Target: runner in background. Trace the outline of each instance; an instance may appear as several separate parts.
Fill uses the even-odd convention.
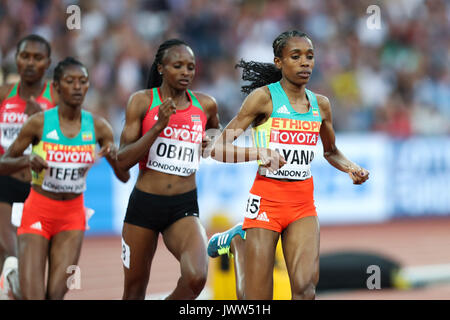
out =
[[[11,173],[32,167],[32,188],[24,204],[20,227],[18,228],[19,278],[23,299],[62,299],[69,288],[67,282],[72,267],[76,266],[79,258],[86,222],[86,211],[83,194],[86,188],[86,178],[88,170],[94,163],[96,158],[95,151],[96,142],[102,147],[98,156],[105,156],[119,179],[124,182],[129,179],[129,172],[118,169],[116,160],[117,150],[114,144],[112,128],[106,120],[82,109],[84,98],[89,86],[88,70],[78,61],[72,58],[66,58],[55,67],[53,83],[59,97],[59,105],[54,108],[31,116],[23,126],[18,136],[0,160],[0,174]],[[24,155],[25,150],[32,144],[32,155]],[[46,266],[48,260],[48,274],[46,277]]]
[[[315,155],[315,147],[320,135],[326,160],[333,166],[349,175],[355,185],[363,183],[368,179],[369,172],[347,159],[336,146],[330,102],[326,97],[306,89],[314,64],[314,49],[311,40],[303,33],[294,30],[282,33],[273,42],[274,64],[242,61],[237,65],[243,69],[243,80],[250,81],[249,85],[243,86],[242,91],[249,94],[237,115],[227,126],[216,142],[212,155],[218,161],[229,162],[258,161],[259,167],[249,195],[244,222],[223,233],[214,235],[209,241],[208,252],[211,257],[229,253],[236,255],[236,285],[238,297],[246,299],[273,299],[273,271],[276,245],[281,235],[283,251],[290,280],[292,299],[314,299],[316,286],[319,278],[319,224],[313,197],[314,187],[310,167]],[[253,125],[254,148],[239,147],[231,144],[244,130]]]
[[[37,35],[32,34],[21,39],[18,43],[15,58],[18,73],[20,77],[20,82],[13,84],[7,84],[0,87],[0,155],[4,154],[7,149],[17,136],[21,127],[28,117],[37,112],[52,108],[57,102],[57,96],[50,81],[46,81],[44,77],[51,63],[51,48],[47,40]],[[17,261],[17,242],[16,229],[11,223],[11,215],[13,202],[23,203],[28,195],[30,190],[31,173],[28,166],[19,171],[9,175],[0,175],[0,268],[2,272],[0,278],[0,299],[6,299],[14,297],[20,298],[20,292],[18,284]],[[26,155],[30,152],[31,148],[27,148]]]
[[[195,76],[195,58],[192,49],[182,41],[173,39],[163,42],[158,49],[150,72],[147,90],[138,91],[131,96],[127,107],[125,124],[121,137],[121,143],[118,159],[122,168],[126,170],[139,163],[139,174],[135,187],[130,196],[122,233],[124,284],[123,299],[144,299],[149,279],[151,266],[160,233],[166,246],[179,262],[181,273],[176,288],[166,299],[195,299],[203,289],[207,279],[208,261],[206,250],[207,237],[199,218],[195,174],[199,165],[201,151],[208,141],[205,135],[206,129],[219,127],[218,108],[215,99],[205,94],[187,89]]]

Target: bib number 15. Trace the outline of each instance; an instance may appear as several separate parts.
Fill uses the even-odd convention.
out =
[[[262,197],[251,194],[250,194],[248,199],[245,213],[245,217],[250,219],[254,219],[256,218],[258,214],[260,209],[261,198]]]

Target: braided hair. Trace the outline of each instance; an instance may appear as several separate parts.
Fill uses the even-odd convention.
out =
[[[242,58],[235,67],[239,67],[243,69],[242,80],[251,82],[249,85],[243,85],[241,88],[241,92],[248,94],[255,89],[271,83],[277,82],[282,79],[282,72],[272,63],[267,63],[251,61],[244,61]],[[275,58],[276,57],[281,58],[283,50],[290,39],[296,37],[308,37],[305,33],[296,30],[292,30],[281,33],[274,41],[272,45]]]
[[[162,43],[159,47],[155,56],[154,62],[151,66],[147,83],[147,90],[152,88],[161,86],[162,82],[162,75],[158,71],[158,65],[161,64],[164,57],[168,49],[174,46],[183,45],[188,46],[184,41],[177,39],[171,39]]]
[[[54,70],[53,79],[54,82],[59,82],[61,78],[66,67],[74,65],[75,66],[79,66],[86,69],[86,73],[87,72],[87,68],[79,61],[72,57],[66,57],[66,58],[58,63]]]

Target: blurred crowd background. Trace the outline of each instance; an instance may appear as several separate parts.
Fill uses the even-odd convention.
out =
[[[283,30],[298,29],[308,34],[315,48],[315,67],[308,88],[330,98],[335,130],[339,135],[339,147],[351,159],[371,171],[371,179],[362,186],[353,186],[346,175],[332,167],[320,156],[314,162],[315,199],[322,226],[350,223],[376,223],[404,217],[450,216],[450,18],[450,0],[0,0],[0,83],[18,81],[15,60],[16,45],[19,39],[31,33],[36,33],[48,39],[52,46],[52,63],[47,76],[50,80],[56,63],[67,56],[75,56],[89,68],[91,86],[84,107],[107,118],[114,128],[117,142],[124,123],[124,111],[131,93],[146,87],[148,73],[159,45],[169,38],[180,38],[188,43],[196,54],[197,72],[192,89],[211,94],[218,101],[221,124],[225,126],[238,111],[245,96],[241,92],[241,70],[234,68],[240,59],[273,62],[272,42]],[[321,229],[321,247],[331,251],[347,247],[390,254],[408,265],[431,263],[449,263],[447,223],[441,219],[429,224],[419,221],[421,227],[392,225],[376,229]],[[199,205],[202,221],[210,232],[221,231],[242,219],[242,214],[255,173],[255,164],[226,165],[213,161],[203,161],[197,177]],[[120,234],[129,194],[134,187],[132,179],[125,185],[119,182],[105,162],[101,162],[89,172],[85,206],[96,209],[95,218],[89,221],[90,229],[88,235]],[[109,244],[100,239],[98,244],[84,247],[81,262],[83,273],[96,280],[83,282],[83,288],[92,285],[92,299],[120,296],[122,289],[120,260],[117,260],[117,243]],[[152,292],[171,289],[169,279],[177,280],[178,264],[171,269],[167,251],[154,260],[160,265],[152,266]],[[81,30],[68,30],[66,23],[70,15],[67,11],[69,5],[78,5],[81,10]],[[366,11],[372,4],[380,7],[381,21],[380,28],[370,28],[367,24],[374,12]],[[118,261],[116,272],[90,266],[100,260],[111,267]],[[80,299],[87,298],[87,291],[78,291]],[[98,279],[103,279],[108,284],[101,286]],[[435,297],[448,296],[448,290]],[[158,280],[166,286],[158,289]]]
[[[49,79],[57,62],[67,56],[77,57],[89,68],[91,84],[85,107],[108,118],[118,135],[123,126],[125,108],[131,92],[145,88],[148,72],[159,44],[168,38],[177,37],[186,41],[194,50],[197,61],[197,74],[192,88],[213,95],[219,103],[221,124],[226,125],[236,113],[244,98],[240,91],[240,70],[233,67],[241,59],[271,62],[273,58],[272,42],[278,34],[289,29],[298,29],[307,33],[315,46],[315,67],[309,88],[330,98],[334,115],[334,124],[337,132],[356,132],[379,131],[401,138],[417,135],[450,134],[450,2],[443,0],[391,0],[387,1],[365,0],[223,0],[219,1],[199,0],[0,0],[0,58],[2,69],[0,81],[13,81],[17,79],[14,57],[17,41],[28,33],[37,33],[49,40],[52,46],[52,66],[49,71]],[[71,3],[81,7],[81,29],[69,31],[65,23],[69,15],[66,10]],[[371,14],[365,11],[373,3],[381,8],[381,29],[368,29],[367,20]]]

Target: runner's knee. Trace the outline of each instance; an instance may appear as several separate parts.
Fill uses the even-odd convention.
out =
[[[125,281],[123,295],[123,299],[138,300],[146,299],[145,298],[147,285],[149,281],[144,278],[145,277],[137,276],[136,275],[132,277],[127,277]]]
[[[65,284],[64,286],[60,286],[54,287],[56,286],[50,287],[48,288],[46,296],[46,299],[51,300],[62,300],[67,292],[68,290],[67,286]]]
[[[200,294],[204,287],[206,283],[207,279],[207,272],[203,271],[197,270],[184,275],[185,281],[187,284],[190,290],[192,291],[194,295],[198,296]]]
[[[137,285],[127,286],[125,286],[123,295],[123,299],[126,300],[145,300],[146,288],[138,284]]]
[[[297,300],[311,300],[315,298],[316,284],[311,278],[310,280],[301,282],[303,281],[298,282],[292,286],[292,299]]]
[[[36,288],[31,285],[27,286],[21,286],[22,299],[25,300],[44,300],[45,298],[45,294],[44,290],[41,290],[41,288]]]

